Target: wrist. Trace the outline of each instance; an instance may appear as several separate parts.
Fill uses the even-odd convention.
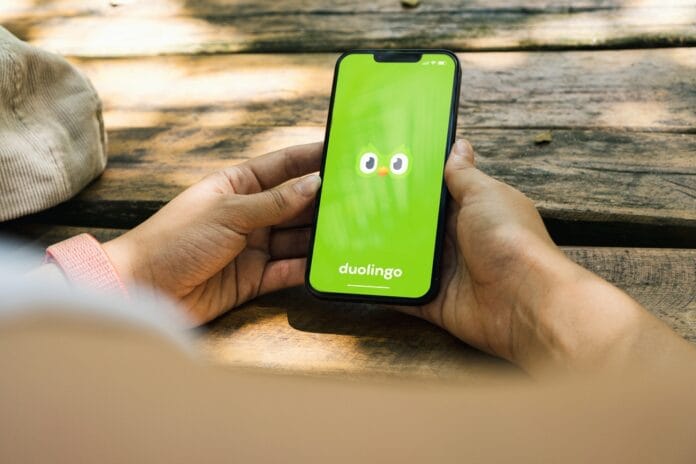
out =
[[[529,372],[534,373],[550,369],[571,371],[597,369],[627,358],[647,314],[634,300],[614,286],[570,260],[557,247],[533,255],[533,263],[529,266],[531,277],[521,294],[518,305],[513,314],[513,340],[518,340],[512,350],[512,360]]]
[[[142,273],[137,271],[137,264],[138,254],[135,250],[127,233],[121,236],[104,243],[102,247],[112,263],[122,280],[126,283],[133,283],[146,284],[141,276]]]

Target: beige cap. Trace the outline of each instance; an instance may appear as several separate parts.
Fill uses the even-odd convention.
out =
[[[0,26],[0,222],[47,208],[71,198],[104,170],[106,163],[106,137],[99,98],[88,79],[61,57],[33,47],[17,39],[5,29]]]

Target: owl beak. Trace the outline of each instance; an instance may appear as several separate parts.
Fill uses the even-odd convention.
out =
[[[388,172],[388,168],[386,167],[379,167],[377,171],[379,176],[386,176]]]

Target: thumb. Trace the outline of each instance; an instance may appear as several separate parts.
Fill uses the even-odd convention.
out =
[[[453,146],[445,167],[445,181],[452,197],[460,204],[463,198],[479,187],[484,187],[488,178],[484,173],[475,168],[474,151],[470,143],[464,139],[459,139]]]
[[[234,206],[236,219],[235,224],[240,228],[240,232],[247,233],[254,229],[278,224],[290,220],[304,210],[313,199],[321,184],[321,177],[317,174],[311,174],[293,182],[289,182],[277,187],[254,194],[238,195]]]

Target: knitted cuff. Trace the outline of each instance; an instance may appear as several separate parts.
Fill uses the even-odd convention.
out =
[[[83,233],[48,247],[46,251],[46,261],[54,263],[60,267],[69,280],[86,285],[94,289],[102,291],[117,291],[125,296],[129,295],[126,288],[109,258],[97,240],[89,234]]]

